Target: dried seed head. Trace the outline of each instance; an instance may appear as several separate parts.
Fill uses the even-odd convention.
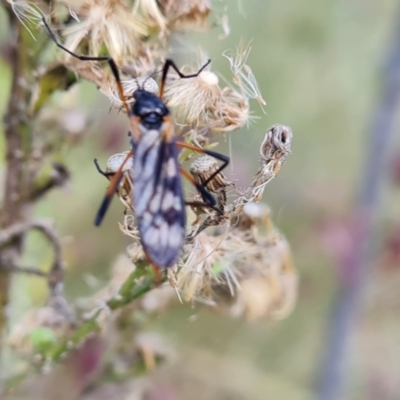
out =
[[[216,212],[215,209],[205,206],[203,206],[204,202],[200,192],[189,201],[192,203],[191,208],[197,218],[192,222],[193,230],[188,236],[187,241],[191,242],[195,236],[203,230],[210,226],[223,224],[227,219],[223,212],[227,199],[226,187],[233,185],[233,182],[229,181],[221,171],[210,180],[209,180],[219,168],[217,161],[212,157],[206,155],[197,159],[191,164],[190,171],[192,175],[198,183],[205,186],[209,192],[216,194],[217,199],[216,206],[222,212],[220,213]],[[204,220],[200,217],[205,214],[209,216]]]
[[[182,79],[176,74],[171,77],[166,88],[164,97],[167,104],[172,108],[176,108],[175,118],[180,121],[189,125],[207,125],[209,122],[209,116],[220,96],[221,90],[218,84],[218,77],[212,72],[207,70],[201,72],[197,77],[189,79]]]
[[[178,273],[178,287],[181,291],[184,299],[188,301],[193,300],[215,306],[222,312],[226,312],[234,316],[245,316],[250,319],[257,319],[266,317],[275,319],[284,317],[292,310],[297,294],[297,275],[293,267],[289,247],[285,239],[274,229],[267,232],[256,231],[245,231],[232,227],[227,233],[219,236],[208,236],[204,232],[197,236],[192,249],[184,265]]]
[[[248,57],[251,50],[251,44],[245,46],[242,41],[238,47],[236,52],[236,56],[229,55],[229,51],[222,54],[229,61],[232,73],[234,74],[233,82],[238,86],[241,92],[248,98],[255,99],[262,105],[266,105],[265,101],[262,97],[260,92],[259,87],[250,67],[246,63]]]
[[[160,65],[163,65],[164,59],[164,51],[168,45],[166,40],[161,39],[156,43],[150,43],[140,49],[140,54],[136,56],[130,62],[120,66],[121,71],[127,75],[131,77],[149,77],[153,76],[155,71],[157,71]]]
[[[166,29],[167,22],[158,5],[158,1],[154,0],[137,0],[134,4],[133,9],[133,13],[136,15],[141,14],[145,23],[149,28],[156,29],[162,31]]]
[[[206,155],[199,158],[192,163],[190,167],[190,172],[194,177],[197,182],[204,185],[214,173],[218,170],[219,166],[217,161],[211,156]],[[223,207],[226,203],[226,187],[232,185],[233,183],[227,179],[223,173],[219,172],[212,180],[207,183],[206,188],[211,192],[217,195],[218,199],[218,205]]]
[[[273,160],[279,161],[279,169],[285,160],[287,155],[291,153],[291,143],[293,135],[292,131],[289,127],[281,125],[273,125],[268,129],[266,133],[263,141],[261,145],[260,150],[261,159],[266,163],[268,163]]]
[[[242,95],[230,88],[227,87],[223,89],[220,97],[214,106],[213,111],[212,122],[210,125],[213,131],[224,132],[229,132],[240,128],[250,123],[253,117],[250,114],[250,110],[248,100]]]
[[[154,94],[158,94],[159,90],[158,85],[155,80],[150,77],[139,77],[121,82],[123,87],[125,97],[128,104],[130,104],[135,101],[132,96],[135,91],[139,89],[143,89],[150,92]],[[115,83],[111,90],[111,97],[112,101],[120,107],[123,105],[122,100],[121,101],[117,87]]]
[[[253,230],[261,225],[265,231],[271,231],[273,227],[270,215],[270,209],[267,205],[258,203],[253,203],[251,202],[244,205],[242,211],[238,216],[238,220],[234,224],[236,228],[244,231],[249,230]]]
[[[277,320],[282,319],[290,314],[296,302],[297,294],[298,279],[296,273],[287,273],[285,274],[272,274],[268,275],[262,279],[258,278],[250,278],[246,279],[241,282],[241,289],[234,305],[230,307],[230,311],[239,316],[245,315],[248,320],[256,320],[261,318],[265,318]]]
[[[116,173],[119,169],[125,160],[129,152],[130,151],[126,151],[126,152],[114,154],[107,160],[106,167],[106,172],[111,172]],[[133,167],[133,156],[130,156],[128,160],[125,163],[122,170],[123,172],[130,171]]]
[[[203,30],[207,28],[207,20],[211,10],[211,4],[209,0],[159,0],[158,2],[162,10],[168,21],[169,30],[185,30],[189,29],[198,30]]]
[[[131,237],[135,239],[135,240],[132,244],[127,247],[127,252],[129,257],[135,264],[145,259],[145,255],[142,247],[140,244],[139,240],[140,236],[139,237],[139,232],[135,226],[134,226],[131,221],[128,226],[130,230],[129,232],[123,232],[126,234]],[[136,228],[136,237],[134,231]],[[128,220],[130,219],[126,218],[124,219]]]
[[[171,107],[176,109],[175,117],[179,122],[190,125],[206,127],[214,131],[225,132],[232,131],[241,127],[248,123],[250,119],[249,105],[246,97],[239,93],[228,87],[221,89],[217,75],[210,71],[202,71],[198,77],[190,79],[180,79],[176,74],[166,88],[165,97],[167,104]]]
[[[82,42],[88,41],[89,47],[88,54],[97,55],[99,54],[103,45],[105,45],[110,55],[116,60],[117,64],[123,64],[127,57],[136,55],[140,46],[139,36],[147,34],[147,29],[140,17],[132,13],[127,7],[126,3],[121,0],[67,0],[59,2],[66,4],[72,12],[79,20],[72,25],[63,30],[67,38],[65,46],[72,51],[76,50]]]
[[[241,211],[243,206],[248,203],[260,201],[265,189],[265,186],[277,175],[287,156],[290,152],[292,136],[292,132],[289,127],[281,125],[274,125],[268,129],[260,148],[260,152],[261,158],[260,163],[261,165],[248,189],[229,206],[227,211],[230,213],[236,213]]]
[[[264,186],[278,170],[275,166],[278,162],[279,166],[290,151],[291,132],[289,128],[281,126],[273,126],[267,132],[261,146],[261,166],[250,188],[232,204],[224,207],[222,216],[212,210],[202,222],[196,221],[199,225],[188,235],[176,278],[172,283],[185,301],[196,301],[216,307],[220,312],[235,316],[244,316],[249,319],[269,318],[274,319],[283,318],[292,310],[297,296],[297,275],[292,264],[289,246],[284,238],[273,226],[268,207],[250,202],[259,199]],[[135,239],[128,250],[130,259],[135,263],[145,259],[138,232],[133,215],[126,215],[124,224],[120,226],[123,233]],[[202,156],[192,163],[190,171],[198,182],[204,184],[218,168],[218,164],[211,156]],[[223,174],[219,174],[207,185],[207,189],[218,196],[220,203],[226,202],[226,186],[231,184]],[[218,225],[213,237],[201,231],[212,225]],[[200,215],[208,212],[198,207],[194,210]],[[120,165],[117,158],[115,168]]]
[[[178,271],[177,278],[177,287],[182,294],[185,301],[190,301],[202,299],[205,300],[209,297],[208,293],[210,286],[210,279],[212,272],[212,266],[220,257],[218,250],[214,248],[207,235],[203,233],[197,236],[194,244],[183,267]],[[203,294],[207,291],[207,295]]]
[[[124,162],[125,163],[122,169],[122,177],[117,190],[117,194],[120,200],[123,204],[125,206],[125,210],[129,210],[133,211],[132,193],[133,183],[131,175],[133,166],[133,158],[132,156],[125,162],[127,156],[129,152],[118,153],[113,155],[107,160],[106,167],[106,173],[116,173]],[[111,178],[109,175],[108,177],[110,180]]]
[[[21,23],[27,30],[34,40],[36,40],[34,36],[26,24],[33,23],[40,24],[44,15],[38,6],[31,2],[20,1],[6,0],[10,4],[13,11]]]

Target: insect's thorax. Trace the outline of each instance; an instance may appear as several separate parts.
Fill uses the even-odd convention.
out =
[[[137,117],[142,125],[147,129],[161,130],[165,117],[169,116],[170,112],[162,100],[152,93],[142,89],[137,89],[133,94],[133,98],[135,99],[135,103],[132,105],[131,112],[131,116]]]

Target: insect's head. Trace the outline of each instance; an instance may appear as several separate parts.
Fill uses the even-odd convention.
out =
[[[158,129],[163,122],[163,118],[170,113],[168,109],[161,99],[154,94],[143,89],[137,89],[133,94],[133,98],[135,99],[135,103],[132,106],[131,110],[132,114],[140,117],[142,123],[146,128],[151,129]]]

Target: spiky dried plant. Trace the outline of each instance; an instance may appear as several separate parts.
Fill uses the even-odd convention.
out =
[[[233,185],[221,172],[207,185],[207,189],[216,196],[217,206],[222,212],[195,205],[190,207],[196,216],[188,230],[184,252],[177,266],[176,281],[175,286],[185,301],[196,301],[214,306],[218,310],[228,311],[232,315],[243,315],[251,319],[267,317],[274,319],[286,316],[293,308],[297,294],[297,275],[293,265],[288,243],[271,222],[269,209],[257,204],[261,199],[266,185],[276,176],[290,151],[292,136],[290,128],[280,125],[275,125],[268,129],[260,147],[260,166],[248,188],[239,193],[228,203],[227,188]],[[204,156],[192,162],[190,171],[199,183],[204,183],[214,173],[219,165],[210,156]],[[120,225],[122,232],[135,239],[134,252],[130,251],[130,256],[135,264],[143,261],[145,256],[137,245],[138,237],[134,215],[126,215],[124,224]],[[120,196],[122,202],[126,203],[124,197]],[[200,196],[195,196],[194,200],[200,200]]]
[[[153,0],[141,0],[134,3],[133,7],[121,0],[106,1],[102,0],[57,0],[52,11],[58,30],[65,38],[65,44],[70,50],[95,56],[106,53],[115,59],[121,71],[129,75],[122,85],[129,103],[134,101],[131,95],[139,86],[154,93],[159,89],[153,75],[161,66],[168,52],[168,43],[174,30],[205,28],[211,7],[208,1],[157,2]],[[239,291],[241,273],[237,272],[241,264],[260,265],[261,252],[251,246],[243,262],[239,262],[240,244],[257,242],[256,237],[250,237],[237,223],[244,218],[245,205],[260,201],[265,185],[276,175],[290,150],[292,134],[290,128],[278,125],[269,128],[261,145],[261,166],[249,187],[236,196],[234,200],[227,203],[226,187],[233,185],[221,172],[208,184],[207,189],[215,195],[220,213],[206,207],[192,206],[192,210],[196,217],[188,231],[186,248],[179,264],[180,268],[177,278],[177,288],[185,293],[185,288],[190,287],[189,294],[182,294],[185,299],[197,298],[199,287],[195,289],[189,275],[203,288],[215,286],[216,282],[226,282],[232,296]],[[192,79],[180,79],[176,73],[169,74],[165,94],[166,104],[174,110],[177,123],[189,142],[210,146],[215,138],[208,133],[233,131],[249,123],[250,117],[249,99],[257,99],[261,105],[265,105],[255,78],[247,62],[251,47],[240,43],[235,55],[225,52],[233,74],[232,81],[238,90],[230,86],[221,87],[217,74],[208,68]],[[77,60],[63,51],[57,65],[62,65],[85,79],[95,83],[119,109],[122,104],[113,78],[97,63]],[[132,184],[130,161],[125,167],[118,194],[125,207],[125,217],[120,226],[123,232],[137,241],[138,235],[131,196]],[[194,161],[190,170],[197,181],[202,184],[218,167],[215,161],[207,156]],[[122,153],[111,157],[107,163],[107,173],[116,172],[124,157]],[[37,20],[37,8],[30,9],[27,2],[18,8],[24,10],[23,18],[33,15]],[[143,251],[136,251],[132,257],[135,263],[143,257]],[[183,73],[193,73],[195,69],[188,66],[183,68]],[[191,158],[190,154],[183,152],[180,160]],[[51,66],[42,72],[43,77],[55,67]],[[215,230],[203,232],[212,225]],[[209,247],[210,255],[201,246]],[[250,253],[257,259],[251,260]],[[198,194],[192,200],[199,200]],[[203,296],[208,290],[201,290]],[[263,257],[268,258],[267,250]],[[67,16],[63,6],[68,10]]]
[[[188,208],[190,224],[187,228],[186,242],[178,263],[168,270],[165,286],[170,285],[182,300],[209,305],[222,312],[235,316],[244,316],[252,320],[262,318],[279,319],[287,315],[295,303],[297,291],[297,278],[287,241],[272,224],[269,210],[259,204],[266,185],[276,176],[290,151],[292,135],[290,128],[277,124],[267,130],[260,149],[260,166],[247,189],[238,191],[233,182],[220,171],[205,187],[217,199],[215,209],[200,205],[201,193],[193,195],[193,205]],[[139,86],[153,93],[158,93],[157,74],[168,54],[172,35],[178,31],[192,29],[201,30],[207,28],[211,7],[209,0],[139,0],[132,3],[121,0],[59,0],[40,3],[41,10],[27,2],[9,0],[14,12],[34,33],[42,14],[69,50],[94,56],[108,55],[114,58],[122,75],[124,93],[129,103],[133,102],[132,94]],[[217,73],[209,66],[193,79],[179,79],[178,74],[169,74],[163,99],[175,114],[176,130],[187,143],[210,148],[217,146],[218,132],[231,132],[249,124],[251,120],[250,101],[255,98],[261,105],[265,105],[255,78],[247,63],[250,47],[240,44],[235,56],[225,52],[232,72],[231,84],[221,85]],[[169,288],[161,301],[153,288],[154,281],[143,272],[148,264],[141,245],[132,198],[132,189],[135,184],[132,178],[132,158],[125,165],[117,193],[124,206],[123,220],[119,224],[121,231],[133,240],[127,252],[132,264],[114,270],[114,277],[107,288],[96,296],[97,307],[91,313],[86,324],[69,342],[47,351],[47,359],[58,360],[66,350],[84,338],[87,333],[103,326],[110,312],[130,303],[137,309],[156,311],[165,305],[172,295]],[[97,62],[80,61],[64,52],[58,52],[57,61],[38,68],[29,107],[31,115],[38,115],[39,127],[54,126],[65,119],[63,107],[53,107],[49,113],[44,106],[56,87],[45,85],[63,79],[61,89],[65,89],[75,83],[77,77],[93,82],[115,107],[124,111],[115,80],[106,67]],[[191,160],[191,173],[198,183],[204,184],[219,166],[208,155],[192,160],[193,152],[186,150],[180,154],[180,162]],[[41,313],[26,316],[26,325],[52,326],[60,322],[63,333],[71,328],[69,320],[54,318],[55,305],[51,305]],[[118,153],[109,158],[106,168],[106,177],[116,173],[127,153]],[[26,338],[18,328],[13,337],[13,344],[23,343]],[[186,65],[181,71],[188,73],[195,72],[196,68]],[[83,131],[80,125],[76,128],[75,137]],[[82,116],[83,126],[87,116]]]

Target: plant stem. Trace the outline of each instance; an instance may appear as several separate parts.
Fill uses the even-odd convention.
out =
[[[154,282],[154,278],[150,274],[144,275],[146,273],[146,269],[142,268],[136,268],[127,279],[121,287],[117,295],[105,302],[105,306],[110,310],[116,310],[138,299],[153,288]],[[70,337],[62,343],[55,346],[50,352],[48,359],[53,362],[57,362],[70,348],[80,344],[90,336],[96,333],[100,328],[99,324],[97,320],[103,309],[99,309],[87,320],[80,325]]]
[[[339,291],[334,302],[327,340],[325,357],[321,369],[321,373],[317,396],[321,400],[335,400],[342,397],[342,392],[345,385],[345,378],[348,374],[351,344],[362,309],[361,304],[365,286],[371,276],[375,250],[377,246],[377,214],[381,205],[382,185],[386,178],[388,156],[395,130],[395,124],[400,94],[400,15],[397,21],[397,27],[394,31],[394,44],[388,57],[387,66],[384,75],[383,91],[380,105],[377,108],[371,123],[369,145],[358,203],[354,216],[352,235],[352,246],[342,262],[341,269],[345,275],[340,285]]]
[[[26,188],[24,188],[24,171],[25,143],[24,136],[27,131],[27,127],[23,113],[30,93],[23,84],[23,73],[24,53],[19,21],[10,9],[9,15],[11,38],[9,57],[10,67],[13,74],[10,97],[7,110],[3,121],[5,133],[6,151],[6,171],[3,205],[0,218],[0,229],[2,230],[22,220],[23,216],[23,199]],[[11,276],[8,266],[17,265],[22,246],[23,236],[19,236],[0,248],[0,352],[2,347],[2,340],[5,328],[7,324],[6,311],[9,299]]]

